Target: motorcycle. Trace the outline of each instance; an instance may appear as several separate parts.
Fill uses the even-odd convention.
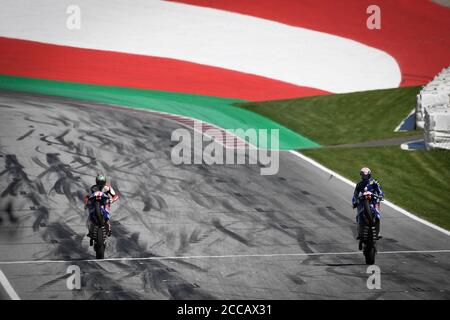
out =
[[[93,247],[96,253],[96,259],[104,259],[104,254],[106,246],[106,241],[108,233],[108,227],[106,222],[109,218],[108,212],[105,208],[109,200],[108,195],[100,191],[96,191],[91,193],[88,197],[87,207],[89,210],[89,216],[92,223],[90,230],[90,243]]]
[[[378,195],[369,191],[365,187],[365,190],[359,194],[358,217],[359,215],[358,227],[360,228],[359,233],[361,237],[359,241],[359,250],[362,250],[365,257],[366,264],[371,265],[375,264],[375,258],[377,251],[377,241],[382,237],[379,237],[380,219],[375,210],[373,200],[378,202],[382,200]]]

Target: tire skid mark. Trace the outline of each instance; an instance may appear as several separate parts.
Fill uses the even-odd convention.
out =
[[[15,140],[19,141],[23,140],[35,132],[35,129],[32,129],[30,130],[26,133]]]
[[[220,231],[226,235],[236,240],[245,245],[250,247],[254,246],[249,240],[224,227],[221,223],[219,219],[215,218],[212,221],[212,225],[218,229]]]

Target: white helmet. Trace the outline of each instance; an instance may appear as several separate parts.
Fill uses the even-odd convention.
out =
[[[369,168],[365,167],[363,167],[360,171],[360,175],[363,180],[367,180],[371,178],[371,170]]]

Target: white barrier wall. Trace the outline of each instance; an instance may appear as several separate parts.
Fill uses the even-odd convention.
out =
[[[450,87],[447,92],[443,90],[430,89],[426,88],[428,89],[423,90],[417,95],[416,118],[416,125],[420,128],[424,128],[424,114],[425,108],[440,105],[450,104],[450,97],[449,95],[450,91]]]
[[[425,108],[424,127],[424,134],[425,142],[427,149],[439,148],[444,149],[450,149],[450,107],[447,103],[447,105],[441,105]]]
[[[424,136],[427,149],[437,148],[448,149],[450,150],[450,67],[444,69],[431,81],[426,85],[423,88],[417,96],[416,113],[416,126],[424,129]]]

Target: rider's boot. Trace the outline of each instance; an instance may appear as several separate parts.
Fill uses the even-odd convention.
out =
[[[88,233],[87,235],[90,239],[90,246],[93,246],[93,241],[94,243],[93,237],[94,237],[92,233],[92,225],[90,225],[88,229]]]
[[[377,237],[377,239],[381,239],[382,238],[380,234],[380,219],[376,219],[375,225]]]
[[[92,225],[91,223],[88,227],[88,232],[87,236],[90,238],[94,237],[93,236],[92,231]]]
[[[357,235],[356,240],[359,240],[358,247],[359,250],[362,250],[362,242],[363,244],[362,237],[363,239],[362,234],[362,228],[359,224],[358,222],[357,225]]]
[[[107,236],[110,237],[112,233],[112,230],[110,220],[109,220],[107,221],[106,222],[106,223],[108,227]]]
[[[357,220],[356,228],[357,230],[357,235],[356,240],[360,240],[364,237],[362,237],[362,233],[364,228],[364,226],[360,224],[359,220]]]
[[[357,232],[356,240],[360,240],[361,239],[360,232],[360,228],[358,218],[357,216],[356,221],[356,234]]]

